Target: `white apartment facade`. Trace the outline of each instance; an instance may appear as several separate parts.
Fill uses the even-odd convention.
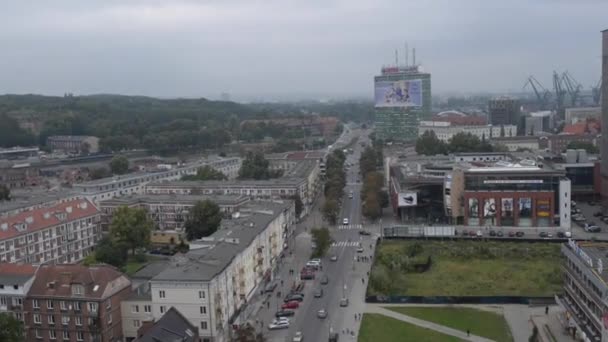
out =
[[[274,269],[283,249],[285,241],[284,232],[293,224],[294,210],[293,201],[270,204],[267,210],[252,212],[232,220],[225,226],[210,237],[191,243],[192,249],[176,267],[169,267],[150,281],[150,302],[139,301],[139,306],[150,305],[152,317],[157,320],[173,306],[192,324],[198,327],[202,342],[228,341],[231,333],[231,324],[239,322],[236,312],[251,299],[255,291],[272,279]],[[142,319],[136,315],[132,318],[123,320],[123,326],[133,330],[138,323],[133,321]],[[133,302],[124,302],[123,311],[132,309]],[[125,337],[129,337],[129,332],[123,327]]]
[[[145,185],[151,182],[180,180],[183,176],[190,175],[195,175],[198,169],[205,166],[209,166],[223,173],[229,178],[236,178],[243,159],[235,157],[236,158],[221,158],[213,160],[205,160],[173,169],[155,172],[141,172],[129,174],[123,176],[111,177],[101,179],[73,185],[74,190],[96,204],[103,200],[105,200],[126,195],[144,193]]]
[[[0,262],[19,263],[72,263],[79,262],[90,253],[100,237],[100,212],[91,202],[85,199],[79,199],[71,201],[63,202],[46,208],[40,208],[0,218]]]
[[[503,136],[508,137],[517,136],[517,125],[504,125],[500,126],[486,125],[473,125],[469,126],[453,125],[449,122],[443,121],[421,121],[418,128],[418,136],[422,136],[426,131],[430,131],[434,132],[438,139],[447,143],[455,135],[459,133],[469,133],[479,138],[488,140],[494,138]]]
[[[0,263],[0,313],[8,313],[22,322],[24,320],[23,313],[23,306],[25,298],[34,280],[34,278],[37,267],[28,264],[20,265],[5,263]]]

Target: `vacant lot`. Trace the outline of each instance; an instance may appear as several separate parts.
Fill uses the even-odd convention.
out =
[[[417,342],[458,342],[463,341],[458,338],[420,327],[379,314],[364,314],[358,338],[358,342],[402,342],[406,341]]]
[[[368,295],[446,296],[551,296],[561,290],[561,281],[559,244],[542,243],[478,241],[429,241],[409,240],[407,241],[389,241],[381,243],[372,272]],[[426,271],[424,266],[429,264],[430,257],[430,266]]]
[[[503,316],[496,313],[472,308],[460,307],[401,307],[391,306],[385,308],[393,311],[424,320],[447,326],[465,332],[469,329],[472,334],[484,337],[500,342],[512,342],[513,340],[510,330]]]

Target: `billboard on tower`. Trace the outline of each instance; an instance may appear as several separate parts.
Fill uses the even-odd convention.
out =
[[[422,107],[422,79],[414,79],[412,80],[386,81],[375,81],[375,107]]]

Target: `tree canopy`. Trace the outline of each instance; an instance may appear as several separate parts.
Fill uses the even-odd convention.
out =
[[[128,159],[124,156],[123,155],[119,155],[113,157],[110,163],[110,168],[113,174],[120,175],[127,173],[129,169],[129,163]]]
[[[578,141],[572,141],[567,145],[567,149],[583,149],[587,151],[587,153],[595,154],[599,153],[599,148],[591,143],[590,142]]]
[[[185,181],[192,181],[199,180],[197,181],[212,180],[223,180],[227,179],[226,175],[219,171],[207,165],[198,169],[196,175],[184,175],[181,179]]]
[[[423,133],[416,141],[415,149],[418,154],[427,155],[447,154],[447,147],[445,143],[439,139],[437,137],[433,131],[428,130]]]
[[[262,333],[256,331],[256,329],[248,323],[247,323],[235,329],[235,333],[232,338],[231,342],[266,342],[267,340]]]
[[[484,138],[480,139],[476,136],[470,133],[461,132],[454,135],[447,144],[436,137],[435,133],[429,130],[423,133],[416,141],[416,152],[419,154],[428,155],[432,155],[452,153],[481,152],[491,152],[501,150],[501,148],[493,146]]]
[[[312,255],[313,258],[322,258],[327,252],[332,242],[332,239],[329,231],[327,227],[320,228],[313,228],[311,231],[312,238],[316,245],[316,247]]]
[[[202,200],[204,201],[199,201],[191,208],[185,223],[186,234],[189,241],[194,240],[211,235],[219,228],[222,218],[221,210],[217,204],[209,200]]]
[[[20,127],[17,120],[6,115],[0,115],[0,147],[27,146],[36,145],[36,141],[34,135]]]
[[[3,200],[10,201],[11,199],[11,192],[9,188],[6,185],[0,184],[0,201],[5,201]]]
[[[242,163],[241,167],[239,171],[239,179],[251,179],[260,180],[280,177],[282,174],[281,170],[270,170],[269,165],[269,161],[265,159],[263,154],[259,152],[254,153],[249,151],[246,156]]]
[[[123,242],[115,241],[111,236],[107,235],[100,239],[97,244],[95,249],[94,256],[96,261],[108,264],[119,268],[123,267],[126,263],[128,258],[128,254],[129,246]]]
[[[342,150],[335,150],[327,157],[326,166],[326,179],[324,191],[326,200],[322,210],[324,216],[330,223],[335,224],[337,221],[337,217],[339,213],[339,204],[341,201],[343,194],[343,190],[346,184],[346,175],[344,169],[344,164],[346,157]]]
[[[148,217],[144,208],[130,208],[126,206],[120,207],[114,212],[110,226],[110,233],[113,239],[118,243],[122,243],[135,254],[136,248],[144,248],[149,245],[151,232],[154,226],[153,222]]]
[[[6,313],[0,313],[0,341],[7,342],[20,342],[24,341],[24,327],[23,322],[14,317],[10,314],[5,312]]]

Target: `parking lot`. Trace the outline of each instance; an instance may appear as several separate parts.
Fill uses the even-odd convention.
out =
[[[596,225],[600,228],[600,232],[594,233],[586,232],[583,227],[579,226],[576,222],[572,221],[572,233],[574,238],[579,239],[590,239],[594,238],[598,240],[604,240],[608,241],[608,224],[604,223],[601,219],[601,217],[594,216],[594,213],[602,211],[602,207],[598,204],[593,205],[587,202],[576,202],[576,208],[580,209],[581,214],[586,218],[585,222]]]

